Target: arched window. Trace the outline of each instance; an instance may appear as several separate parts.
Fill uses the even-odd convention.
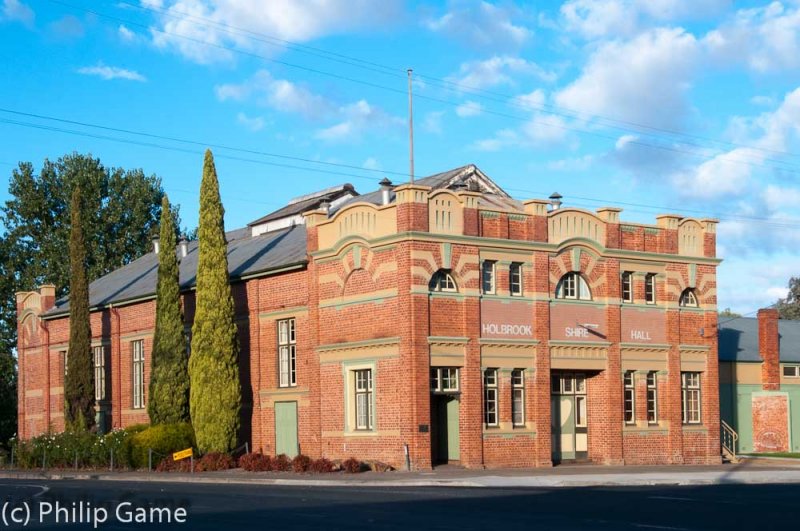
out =
[[[443,292],[457,292],[457,286],[451,274],[445,270],[438,270],[433,276],[429,284],[430,291]]]
[[[698,307],[698,303],[696,295],[693,289],[689,288],[684,290],[680,297],[679,302],[679,306],[684,307]]]
[[[565,299],[590,300],[592,299],[589,287],[584,278],[579,273],[571,272],[564,275],[559,282],[556,291],[556,298]]]

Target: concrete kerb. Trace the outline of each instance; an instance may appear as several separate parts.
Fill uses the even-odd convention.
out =
[[[237,477],[233,476],[119,473],[115,474],[101,473],[72,474],[66,473],[0,473],[0,478],[7,479],[42,480],[92,480],[97,481],[217,484],[301,486],[306,487],[358,487],[375,488],[434,487],[489,488],[557,488],[655,486],[700,486],[734,484],[800,484],[800,470],[676,473],[619,474],[596,474],[561,476],[513,476],[483,475],[448,479],[440,478],[419,478],[374,480],[363,478],[334,479]]]

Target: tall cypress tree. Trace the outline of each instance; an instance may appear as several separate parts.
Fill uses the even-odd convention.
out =
[[[227,249],[224,227],[224,212],[219,193],[219,185],[212,153],[206,150],[200,194],[200,206],[198,236],[198,263],[196,279],[196,308],[192,331],[191,355],[189,360],[191,417],[200,451],[229,451],[237,445],[240,423],[241,391],[239,377],[237,329],[234,320],[234,309],[228,274]]]
[[[188,362],[179,287],[179,268],[175,250],[176,246],[176,237],[173,216],[166,193],[162,200],[159,261],[156,306],[156,320],[153,343],[148,411],[152,424],[172,423],[188,421],[189,415],[189,385]]]
[[[81,188],[77,185],[72,192],[70,208],[71,227],[69,252],[70,256],[70,290],[69,294],[70,314],[70,334],[69,338],[67,374],[65,380],[65,396],[67,404],[66,423],[68,428],[76,430],[89,430],[95,425],[94,379],[91,346],[91,338],[88,288],[86,274],[86,250],[81,220],[82,216],[82,203]]]

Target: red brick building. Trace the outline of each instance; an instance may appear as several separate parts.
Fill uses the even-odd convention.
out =
[[[230,269],[241,341],[243,439],[265,452],[382,460],[398,467],[427,468],[438,462],[456,462],[468,467],[542,466],[573,459],[605,464],[662,463],[716,463],[720,461],[716,291],[715,221],[661,215],[654,226],[620,222],[620,208],[601,208],[597,212],[559,207],[558,200],[514,200],[472,164],[394,188],[386,180],[379,191],[359,196],[349,184],[299,198],[280,210],[228,234]],[[154,315],[157,254],[151,253],[90,284],[99,419],[106,428],[147,421],[146,404]],[[20,386],[19,423],[22,438],[63,427],[63,377],[69,329],[67,301],[54,301],[54,287],[44,285],[39,292],[18,293]],[[187,331],[193,319],[196,247],[192,243],[179,252]]]

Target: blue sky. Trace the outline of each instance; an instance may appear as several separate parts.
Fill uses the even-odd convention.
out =
[[[718,253],[725,260],[719,271],[719,306],[747,314],[785,294],[788,277],[799,274],[800,216],[800,3],[705,0],[571,0],[564,2],[419,2],[348,0],[120,0],[0,0],[0,200],[6,200],[8,179],[18,160],[40,164],[72,151],[91,152],[109,166],[138,167],[161,176],[172,201],[179,204],[185,225],[196,225],[203,145],[214,146],[228,229],[242,226],[301,194],[348,181],[367,192],[384,176],[401,182],[408,170],[406,68],[414,68],[415,167],[418,177],[474,162],[517,198],[545,197],[558,190],[567,205],[592,208],[608,205],[623,207],[622,220],[655,223],[656,214],[671,211],[687,216],[719,218]]]

